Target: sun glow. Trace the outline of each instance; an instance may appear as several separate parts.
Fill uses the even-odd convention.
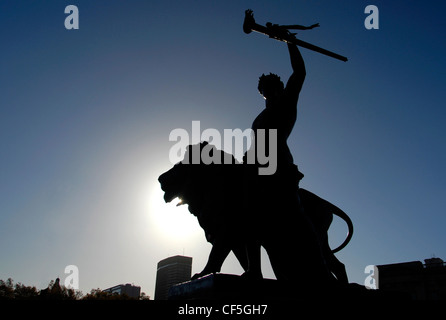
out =
[[[177,198],[166,204],[163,198],[164,194],[158,183],[152,187],[149,198],[149,202],[150,230],[157,233],[160,236],[173,241],[178,241],[189,240],[198,235],[203,236],[201,227],[199,225],[197,218],[190,213],[187,205],[182,205],[181,200]]]

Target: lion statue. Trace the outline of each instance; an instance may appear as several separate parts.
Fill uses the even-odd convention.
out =
[[[285,263],[279,258],[284,256],[282,238],[278,237],[278,243],[266,243],[260,239],[252,239],[260,235],[247,231],[252,229],[252,222],[242,204],[244,195],[243,184],[243,176],[246,172],[245,165],[240,163],[231,155],[203,141],[203,143],[188,146],[184,159],[159,177],[159,181],[164,194],[164,201],[169,202],[176,198],[180,198],[180,204],[188,204],[189,211],[196,216],[200,225],[204,231],[206,239],[213,245],[207,263],[202,272],[194,275],[193,279],[212,273],[220,272],[222,264],[230,252],[233,252],[247,275],[250,269],[260,270],[260,260],[254,262],[257,266],[249,265],[253,263],[248,257],[247,250],[250,244],[254,244],[260,252],[260,244],[265,247],[277,279],[282,278],[283,272],[276,266]],[[337,259],[334,254],[344,248],[352,238],[353,226],[351,219],[339,208],[309,191],[299,188],[298,196],[305,215],[311,223],[317,238],[321,254],[328,270],[338,283],[349,284],[344,264]],[[330,248],[328,238],[328,230],[333,219],[333,214],[346,221],[348,228],[348,235],[342,244],[334,250]],[[205,147],[214,159],[223,159],[228,156],[232,160],[231,164],[203,164],[192,164],[192,149],[199,148],[200,153]],[[293,248],[294,238],[292,234],[288,239],[291,244],[287,247]],[[294,221],[284,221],[282,225],[293,225]]]

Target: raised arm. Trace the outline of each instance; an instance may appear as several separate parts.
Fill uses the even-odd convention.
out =
[[[291,64],[293,71],[297,76],[298,78],[302,79],[302,83],[305,78],[306,74],[305,64],[303,59],[297,46],[293,44],[287,43],[288,47],[290,56]]]
[[[306,76],[306,72],[305,65],[304,61],[297,46],[293,44],[288,43],[288,47],[290,56],[291,64],[293,72],[288,81],[285,89],[285,93],[288,98],[293,102],[294,106],[297,102],[298,97],[304,81]]]

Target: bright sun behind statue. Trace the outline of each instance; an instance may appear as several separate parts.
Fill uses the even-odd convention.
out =
[[[199,225],[197,218],[190,213],[187,205],[181,205],[181,200],[177,197],[169,203],[165,203],[163,196],[164,194],[157,181],[150,191],[149,209],[150,223],[150,230],[159,234],[159,236],[167,238],[172,241],[179,241],[189,239],[202,233],[202,230]]]

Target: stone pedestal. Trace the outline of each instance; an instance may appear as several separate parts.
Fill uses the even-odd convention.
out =
[[[276,280],[269,279],[265,279],[258,281],[251,281],[235,275],[225,274],[211,274],[196,280],[176,285],[170,288],[169,293],[169,300],[220,300],[235,299],[239,300],[254,299],[282,299],[286,297],[284,290]]]
[[[358,300],[371,301],[406,300],[407,296],[391,292],[385,292],[378,290],[368,290],[357,284],[351,284],[341,287],[318,287],[304,288],[296,284],[283,283],[276,280],[268,279],[258,280],[254,281],[245,279],[239,276],[227,274],[211,274],[193,281],[191,281],[176,285],[170,288],[168,299],[172,301],[187,300],[197,300],[220,301],[234,300],[243,301],[293,301],[297,300],[318,301],[328,301],[341,300],[345,301]]]

